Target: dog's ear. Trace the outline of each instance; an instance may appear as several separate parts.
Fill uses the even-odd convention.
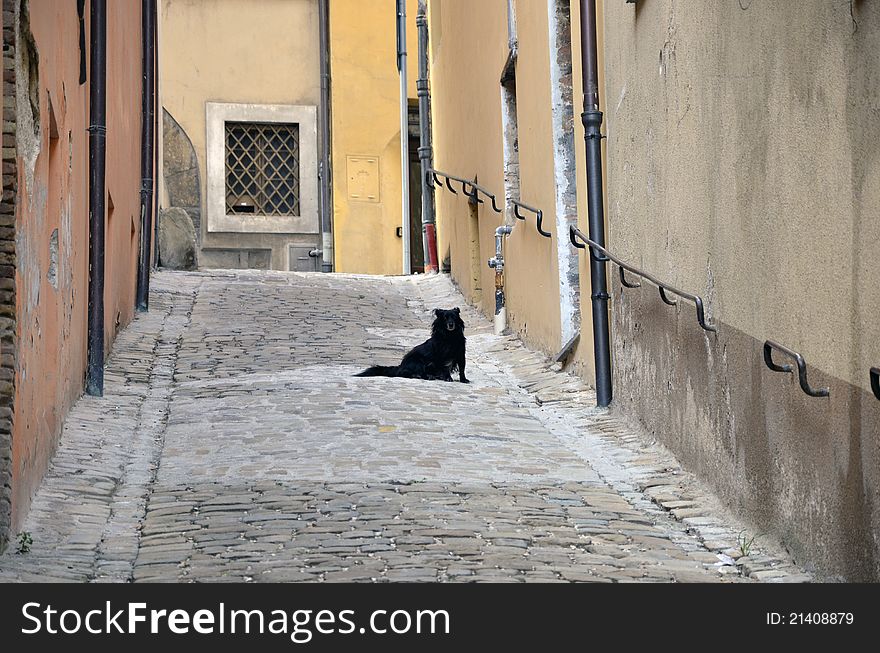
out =
[[[432,314],[437,317],[440,313],[442,309],[436,308],[432,310]]]
[[[461,308],[457,307],[455,309],[454,307],[454,312],[458,315],[460,315],[460,309]]]

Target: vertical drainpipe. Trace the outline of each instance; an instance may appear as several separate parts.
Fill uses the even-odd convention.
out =
[[[597,30],[596,19],[596,0],[580,0],[580,18],[584,111],[581,116],[585,131],[586,144],[589,236],[594,242],[604,246],[604,217],[601,150],[601,127],[603,115],[599,108]],[[593,324],[597,403],[599,407],[607,407],[612,399],[612,387],[608,309],[608,299],[605,262],[596,259],[591,249],[590,256],[592,314]]]
[[[420,138],[419,156],[421,165],[422,191],[422,224],[426,273],[436,273],[439,269],[437,252],[435,211],[434,206],[433,184],[428,182],[428,171],[432,166],[432,153],[430,127],[430,99],[428,83],[428,26],[425,11],[425,0],[419,0],[418,11],[416,21],[418,33],[418,74],[417,87],[419,103]]]
[[[505,300],[504,291],[504,281],[503,272],[504,268],[503,247],[503,238],[512,232],[513,225],[502,225],[497,228],[495,232],[495,256],[487,262],[489,267],[495,269],[495,306],[494,329],[495,335],[503,335],[507,325]]]
[[[406,39],[406,9],[405,0],[397,0],[397,57],[400,80],[400,118],[401,162],[402,218],[402,272],[405,276],[411,274],[410,248],[409,169],[408,138],[407,64]]]
[[[141,156],[142,183],[140,193],[141,217],[141,233],[140,255],[137,284],[136,307],[138,311],[148,311],[152,247],[152,221],[154,153],[155,91],[154,46],[155,17],[154,10],[155,0],[142,0],[142,111]]]
[[[89,278],[88,301],[88,364],[86,390],[90,396],[103,396],[104,335],[105,182],[106,130],[106,0],[90,0],[90,76],[89,199]]]
[[[154,217],[152,239],[152,269],[157,269],[159,261],[158,238],[159,231],[160,185],[159,180],[163,168],[160,161],[160,140],[163,134],[162,123],[163,112],[161,103],[159,63],[159,55],[158,34],[159,30],[158,11],[158,0],[152,2],[153,46],[153,58],[155,89],[155,96],[154,107],[155,111],[154,120],[154,150],[156,177],[155,192],[153,198],[153,213]]]
[[[333,255],[332,210],[330,153],[331,143],[330,132],[331,128],[330,65],[329,10],[329,0],[319,0],[320,79],[321,91],[321,135],[321,159],[319,168],[320,186],[320,202],[322,242],[322,272],[333,272]]]

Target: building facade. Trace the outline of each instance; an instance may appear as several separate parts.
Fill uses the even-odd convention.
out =
[[[193,222],[198,266],[210,268],[249,268],[310,271],[325,269],[356,273],[397,274],[402,272],[401,199],[400,97],[395,45],[395,3],[390,1],[366,6],[354,0],[325,0],[327,44],[322,43],[320,0],[205,0],[200,2],[162,1],[160,20],[160,84],[163,109],[162,206],[184,208]],[[407,1],[407,50],[416,53],[416,0]],[[322,171],[322,116],[329,116],[328,171]],[[320,198],[323,183],[327,185],[330,232],[322,224]],[[322,112],[322,56],[328,73],[329,107]],[[415,61],[408,68],[408,96],[415,102]],[[420,214],[413,212],[410,218],[418,229],[420,243]],[[420,194],[417,175],[413,195]]]
[[[664,443],[758,531],[777,535],[802,563],[829,577],[876,581],[880,576],[880,387],[872,388],[872,369],[880,368],[880,274],[875,264],[880,245],[880,141],[878,137],[880,9],[874,4],[710,2],[685,9],[672,0],[597,3],[605,170],[606,242],[612,254],[704,302],[706,330],[697,322],[694,302],[668,292],[665,298],[644,278],[639,289],[623,285],[616,265],[608,264],[614,399],[611,406]],[[437,190],[438,244],[466,296],[492,315],[495,273],[486,266],[499,224],[514,225],[504,242],[504,287],[509,328],[553,358],[577,332],[581,336],[567,364],[587,379],[594,380],[588,256],[567,242],[570,224],[588,233],[578,2],[563,0],[430,0],[431,78],[435,167],[478,183],[505,200],[504,215],[442,190]],[[767,340],[800,354],[805,361],[805,389],[829,396],[810,396],[799,385],[795,358],[770,343],[770,366],[791,365],[789,374],[770,368],[764,354]],[[542,212],[544,236],[537,231],[534,213],[521,209],[525,222],[510,214],[516,199]]]
[[[876,581],[880,576],[880,399],[870,389],[870,369],[880,367],[880,271],[876,264],[880,243],[880,97],[880,7],[875,3],[830,3],[814,0],[796,3],[706,3],[683,12],[675,2],[605,3],[609,242],[616,253],[651,270],[670,283],[705,298],[718,333],[705,332],[694,323],[692,306],[665,307],[656,293],[615,289],[613,312],[616,408],[634,416],[713,486],[732,508],[753,520],[759,531],[775,531],[798,558],[835,577]],[[794,374],[775,373],[764,364],[764,343],[771,339],[803,356],[809,389],[829,388],[829,397],[812,397],[802,390]],[[796,364],[790,357],[774,350],[773,364]]]
[[[0,207],[0,338],[3,347],[0,374],[0,547],[19,528],[56,447],[66,413],[83,392],[88,350],[89,231],[90,43],[92,38],[89,3],[57,2],[50,0],[3,0],[3,98],[2,203]],[[141,3],[110,3],[107,9],[106,132],[104,314],[103,330],[96,336],[109,351],[117,332],[133,318],[141,232]]]
[[[467,297],[491,315],[495,309],[494,272],[486,263],[495,251],[494,232],[502,224],[514,226],[504,245],[504,290],[509,328],[530,345],[565,360],[590,379],[594,375],[588,264],[569,244],[568,226],[586,222],[585,149],[580,120],[581,77],[578,3],[567,0],[490,0],[476,4],[457,0],[433,0],[428,3],[430,34],[430,71],[435,168],[477,182],[496,195],[504,213],[497,213],[488,201],[478,205],[438,188],[436,193],[439,257],[449,259],[452,274]],[[541,212],[543,234],[538,231],[536,212],[514,206],[516,201]]]

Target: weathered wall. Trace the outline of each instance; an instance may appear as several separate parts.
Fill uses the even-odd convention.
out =
[[[15,95],[18,192],[16,197],[17,301],[17,351],[15,413],[13,437],[13,528],[20,524],[57,443],[63,417],[81,391],[85,366],[88,235],[87,111],[88,85],[79,85],[79,45],[76,3],[17,2],[17,34]],[[25,46],[32,39],[33,49]]]
[[[363,2],[356,0],[331,0],[330,5],[331,101],[335,271],[382,274],[400,274],[402,270],[402,239],[396,235],[396,228],[402,225],[400,138],[400,78],[396,67],[395,2],[373,3],[367,11]],[[407,0],[407,61],[408,99],[416,100],[417,59],[416,0]],[[369,196],[363,192],[368,183],[352,184],[349,180],[365,174],[371,177],[370,182],[378,184],[378,195]],[[364,158],[378,160],[376,165],[362,162]]]
[[[82,390],[86,359],[88,275],[88,84],[79,84],[79,26],[75,3],[33,0],[3,3],[14,10],[19,31],[15,46],[14,117],[16,122],[15,163],[16,326],[15,392],[12,461],[12,529],[20,525],[57,443],[64,416]],[[108,352],[116,332],[132,318],[138,245],[140,110],[140,7],[108,2],[108,87],[107,188],[115,209],[108,208],[106,230],[105,340]]]
[[[0,14],[0,31],[3,43],[2,56],[3,81],[0,85],[0,110],[2,114],[2,197],[0,201],[0,255],[3,259],[0,268],[0,553],[4,549],[9,539],[11,522],[12,479],[12,441],[15,365],[15,199],[17,189],[15,146],[15,113],[13,105],[7,106],[5,97],[14,97],[15,69],[14,44],[14,23],[11,19],[11,0],[4,0]]]
[[[876,3],[811,0],[795,3],[733,2],[687,3],[658,0],[636,4],[607,3],[605,23],[606,40],[609,230],[612,250],[681,288],[705,296],[719,331],[717,336],[699,330],[691,306],[666,307],[650,289],[621,291],[615,279],[613,308],[616,407],[638,418],[761,530],[774,530],[801,560],[823,572],[855,580],[880,579],[880,402],[869,392],[869,367],[880,363],[880,274],[875,263],[880,246],[880,106],[880,7]],[[790,376],[771,372],[762,364],[761,345],[768,337],[804,354],[812,386],[830,386],[831,398],[809,398]]]
[[[108,195],[106,229],[105,298],[105,345],[108,356],[118,330],[130,322],[134,314],[135,296],[139,249],[141,169],[140,165],[141,149],[142,44],[140,7],[135,3],[108,2],[107,29],[108,36],[107,45],[108,58],[107,73],[107,115],[106,190]]]
[[[190,197],[191,178],[180,174],[180,161],[167,164],[184,184],[189,195],[182,200],[197,224],[201,248],[199,263],[207,267],[270,267],[274,269],[287,269],[287,247],[291,244],[315,247],[321,234],[224,233],[207,231],[209,216],[205,215],[207,184],[206,102],[300,105],[318,105],[320,100],[318,11],[316,0],[251,0],[246,3],[235,0],[163,0],[160,4],[160,69],[161,103],[190,140],[197,156],[198,168],[192,176],[198,176],[200,197]],[[166,142],[163,157],[166,161],[176,153]],[[165,177],[166,191],[178,180]],[[320,219],[314,214],[315,231]],[[201,206],[197,218],[194,206]]]
[[[553,236],[548,239],[537,233],[534,214],[526,213],[526,222],[506,218],[516,225],[505,245],[505,291],[509,326],[528,343],[554,355],[577,329],[579,296],[577,263],[568,271],[568,251],[566,230],[559,231],[557,221],[576,220],[577,188],[569,168],[575,171],[571,106],[571,36],[563,32],[557,37],[554,11],[565,6],[553,1],[519,0],[515,5],[518,51],[516,67],[516,110],[518,142],[520,201],[543,210],[543,225]],[[500,79],[508,54],[508,9],[506,0],[472,3],[455,0],[438,0],[430,3],[431,51],[431,79],[435,166],[463,178],[475,176],[501,200],[505,195],[503,102]],[[452,275],[471,301],[480,303],[487,314],[494,314],[494,273],[485,263],[494,252],[494,231],[503,218],[484,203],[478,210],[478,218],[472,217],[464,196],[437,191],[437,208],[440,257],[450,254]],[[564,283],[560,284],[560,263],[564,268]]]

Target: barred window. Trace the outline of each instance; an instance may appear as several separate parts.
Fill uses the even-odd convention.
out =
[[[249,214],[269,216],[300,216],[300,197],[299,124],[291,123],[225,122],[225,155],[226,215]]]

